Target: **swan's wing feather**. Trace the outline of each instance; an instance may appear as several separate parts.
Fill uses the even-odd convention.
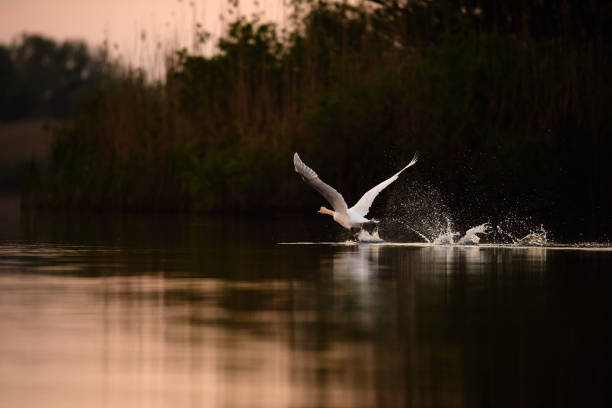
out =
[[[336,190],[321,180],[315,172],[302,161],[296,152],[293,159],[295,170],[302,178],[302,179],[316,190],[328,201],[336,212],[346,212],[347,208],[347,204],[341,194]]]
[[[365,217],[369,211],[370,208],[377,195],[389,185],[394,182],[403,171],[415,164],[418,160],[418,153],[416,153],[410,163],[403,168],[398,172],[388,179],[382,182],[371,189],[364,194],[361,198],[350,210],[358,214],[363,217]]]

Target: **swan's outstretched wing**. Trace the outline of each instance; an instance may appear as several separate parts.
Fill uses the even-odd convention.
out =
[[[410,163],[394,175],[393,176],[377,185],[364,194],[360,200],[351,208],[351,212],[352,211],[364,217],[366,216],[374,200],[380,192],[397,179],[402,172],[416,163],[418,159],[418,153],[416,153]]]
[[[303,180],[324,196],[324,197],[332,206],[336,212],[346,212],[347,208],[347,205],[344,199],[340,193],[330,186],[322,181],[314,171],[301,161],[299,155],[295,152],[293,159],[295,170],[301,176]]]

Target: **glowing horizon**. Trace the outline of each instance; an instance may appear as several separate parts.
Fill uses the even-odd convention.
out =
[[[150,66],[153,59],[157,59],[160,53],[185,47],[189,49],[193,48],[196,23],[205,31],[211,33],[212,38],[202,52],[212,51],[214,40],[223,30],[227,22],[235,19],[238,15],[250,16],[256,13],[260,15],[262,20],[281,23],[285,20],[287,11],[283,0],[252,0],[245,2],[236,1],[236,7],[226,0],[133,0],[126,2],[119,0],[110,0],[103,2],[88,0],[53,0],[49,1],[33,0],[5,0],[0,15],[0,43],[7,44],[15,40],[24,33],[44,35],[58,41],[73,40],[83,40],[92,48],[107,44],[113,55],[132,65],[143,66]]]

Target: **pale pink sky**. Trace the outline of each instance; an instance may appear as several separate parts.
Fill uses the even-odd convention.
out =
[[[91,44],[100,44],[107,38],[112,46],[116,44],[119,54],[128,61],[137,64],[142,63],[142,48],[141,32],[145,31],[150,44],[160,43],[166,48],[189,46],[192,42],[192,33],[194,19],[202,25],[206,31],[217,34],[223,30],[223,22],[219,19],[222,13],[227,21],[233,19],[237,11],[242,15],[249,15],[255,12],[264,12],[263,20],[282,22],[289,10],[282,7],[283,0],[239,0],[239,8],[229,13],[230,3],[225,0],[0,0],[0,42],[7,43],[22,32],[41,33],[60,40],[69,39],[84,39]]]

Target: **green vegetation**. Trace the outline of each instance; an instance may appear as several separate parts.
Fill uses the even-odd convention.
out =
[[[295,28],[281,34],[274,25],[239,18],[218,42],[219,54],[208,58],[178,51],[164,83],[149,83],[142,72],[126,70],[109,78],[69,120],[53,129],[56,138],[49,161],[32,171],[22,199],[25,206],[64,209],[204,211],[315,208],[321,199],[306,188],[292,171],[291,156],[295,150],[351,202],[363,193],[363,188],[394,172],[418,149],[424,158],[410,177],[427,181],[453,200],[450,206],[467,208],[480,218],[510,212],[530,215],[570,233],[581,232],[601,237],[611,227],[611,177],[607,167],[612,127],[612,75],[606,14],[596,14],[599,2],[568,20],[564,17],[578,2],[568,2],[545,13],[542,4],[519,6],[512,2],[473,2],[463,7],[456,1],[385,3],[377,7],[320,2],[296,3]]]

